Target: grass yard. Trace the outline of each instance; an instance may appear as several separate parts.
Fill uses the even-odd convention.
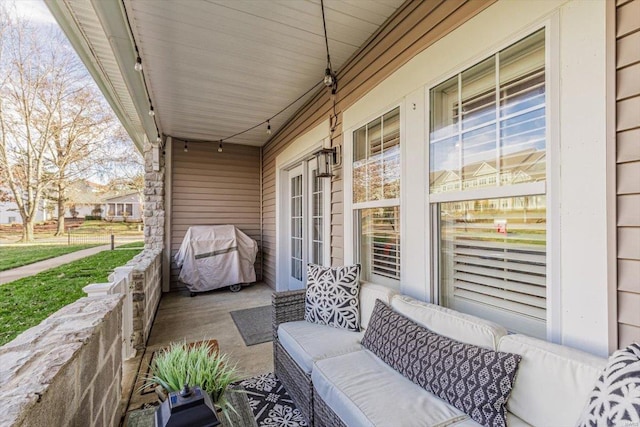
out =
[[[117,251],[104,251],[98,254],[55,268],[46,271],[33,276],[17,280],[0,286],[0,345],[4,345],[25,330],[38,324],[54,312],[84,296],[83,287],[92,283],[106,282],[109,275],[115,267],[123,265],[140,252],[133,250]]]
[[[142,241],[137,241],[129,243],[125,244],[119,245],[118,244],[117,249],[143,249],[144,247],[144,242]]]
[[[67,245],[45,246],[18,246],[0,247],[0,271],[3,271],[63,255],[80,250],[97,246],[99,244],[87,244],[85,245]]]

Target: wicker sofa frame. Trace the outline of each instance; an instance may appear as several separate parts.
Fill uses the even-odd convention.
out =
[[[276,292],[272,295],[273,313],[272,311],[274,362],[274,370],[276,375],[280,380],[298,408],[307,419],[310,426],[319,427],[348,427],[344,423],[316,392],[312,383],[311,376],[305,373],[282,346],[279,342],[277,334],[278,324],[287,322],[304,320],[305,300],[305,290],[296,291]]]
[[[280,380],[298,408],[307,419],[309,425],[314,426],[313,387],[310,375],[306,374],[291,357],[279,342],[277,334],[278,325],[287,322],[304,320],[305,300],[305,290],[298,291],[276,292],[272,295],[272,304],[273,310],[272,315],[273,335],[274,369],[275,374]]]

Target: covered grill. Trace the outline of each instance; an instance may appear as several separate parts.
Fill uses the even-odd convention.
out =
[[[176,263],[181,268],[179,280],[185,284],[192,293],[207,291],[227,286],[233,286],[239,291],[239,284],[255,282],[256,278],[254,264],[257,253],[257,242],[232,225],[212,225],[210,226],[193,226],[189,228],[184,238],[179,251],[175,256]]]

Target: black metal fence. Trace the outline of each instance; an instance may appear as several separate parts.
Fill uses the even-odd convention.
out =
[[[110,230],[98,229],[93,230],[89,229],[84,229],[80,230],[69,228],[67,231],[67,242],[69,245],[92,244],[110,244],[113,250],[115,243],[115,235]]]

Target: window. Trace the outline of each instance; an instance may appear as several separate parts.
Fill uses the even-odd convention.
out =
[[[439,193],[449,191],[446,184],[456,180],[463,189],[474,188],[478,178],[489,179],[494,186],[529,182],[544,181],[546,177],[546,147],[544,34],[542,30],[440,84],[430,91],[430,193]]]
[[[115,216],[115,205],[114,203],[110,203],[109,202],[108,207],[107,215],[112,217]]]
[[[429,183],[432,212],[438,233],[434,240],[440,304],[507,325],[514,331],[546,339],[546,142],[545,32],[541,30],[452,77],[430,90]],[[457,188],[452,188],[451,182],[458,182]]]
[[[356,236],[356,259],[362,264],[362,279],[398,286],[400,278],[400,231],[399,208],[400,186],[400,109],[396,108],[353,132],[353,202]]]

